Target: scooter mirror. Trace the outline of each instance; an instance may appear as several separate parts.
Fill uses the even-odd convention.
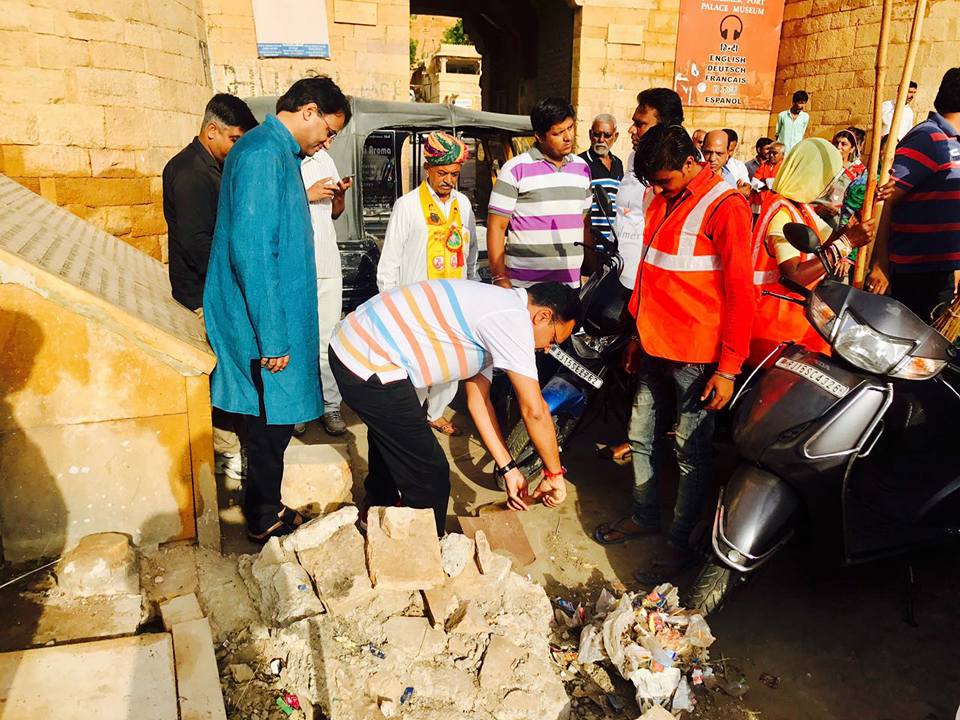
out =
[[[813,230],[806,225],[801,223],[788,223],[783,228],[784,236],[791,246],[803,253],[813,254],[818,252],[820,248],[819,238]]]

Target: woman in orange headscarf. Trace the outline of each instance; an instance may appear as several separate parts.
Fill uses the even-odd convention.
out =
[[[853,248],[867,244],[873,237],[873,222],[850,226],[834,232],[817,214],[809,204],[824,192],[843,167],[840,153],[832,144],[822,138],[808,138],[796,145],[787,156],[774,181],[771,192],[765,194],[753,235],[754,267],[754,285],[758,293],[749,364],[757,367],[780,342],[798,342],[814,350],[825,351],[829,348],[807,321],[802,306],[773,296],[762,294],[764,290],[786,296],[799,297],[778,282],[781,276],[808,287],[813,287],[825,274],[822,264],[815,256],[802,254],[785,240],[783,229],[787,223],[803,223],[816,232],[829,258],[839,267]]]

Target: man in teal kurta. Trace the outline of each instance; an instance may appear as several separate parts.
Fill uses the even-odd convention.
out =
[[[228,157],[223,172],[216,224],[204,293],[204,313],[208,338],[218,361],[211,378],[212,405],[220,409],[245,416],[243,442],[247,463],[244,508],[250,538],[259,541],[291,532],[303,519],[280,503],[284,453],[295,425],[321,416],[323,407],[318,367],[319,351],[314,246],[307,200],[300,173],[301,158],[327,146],[349,118],[349,101],[328,77],[298,80],[277,102],[277,113],[238,141]]]

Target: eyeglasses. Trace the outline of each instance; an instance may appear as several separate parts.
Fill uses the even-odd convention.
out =
[[[326,127],[327,131],[327,137],[326,141],[327,143],[331,142],[336,137],[338,133],[332,129],[332,128],[326,120],[322,113],[318,112],[318,116],[323,122]]]

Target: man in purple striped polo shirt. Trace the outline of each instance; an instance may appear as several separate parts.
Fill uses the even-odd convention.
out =
[[[511,159],[501,168],[490,198],[487,231],[488,257],[494,283],[504,287],[527,287],[540,282],[561,282],[573,287],[579,287],[583,250],[578,241],[591,245],[589,215],[592,204],[590,168],[585,161],[573,154],[575,131],[575,111],[568,101],[560,98],[546,98],[537,103],[530,115],[536,142],[534,148]]]
[[[936,111],[909,132],[898,145],[892,171],[892,188],[884,187],[886,200],[878,232],[874,268],[866,282],[866,289],[878,293],[885,292],[889,279],[892,297],[905,304],[925,321],[929,321],[936,305],[952,301],[957,285],[954,275],[960,268],[960,68],[951,68],[944,76],[934,103]]]

